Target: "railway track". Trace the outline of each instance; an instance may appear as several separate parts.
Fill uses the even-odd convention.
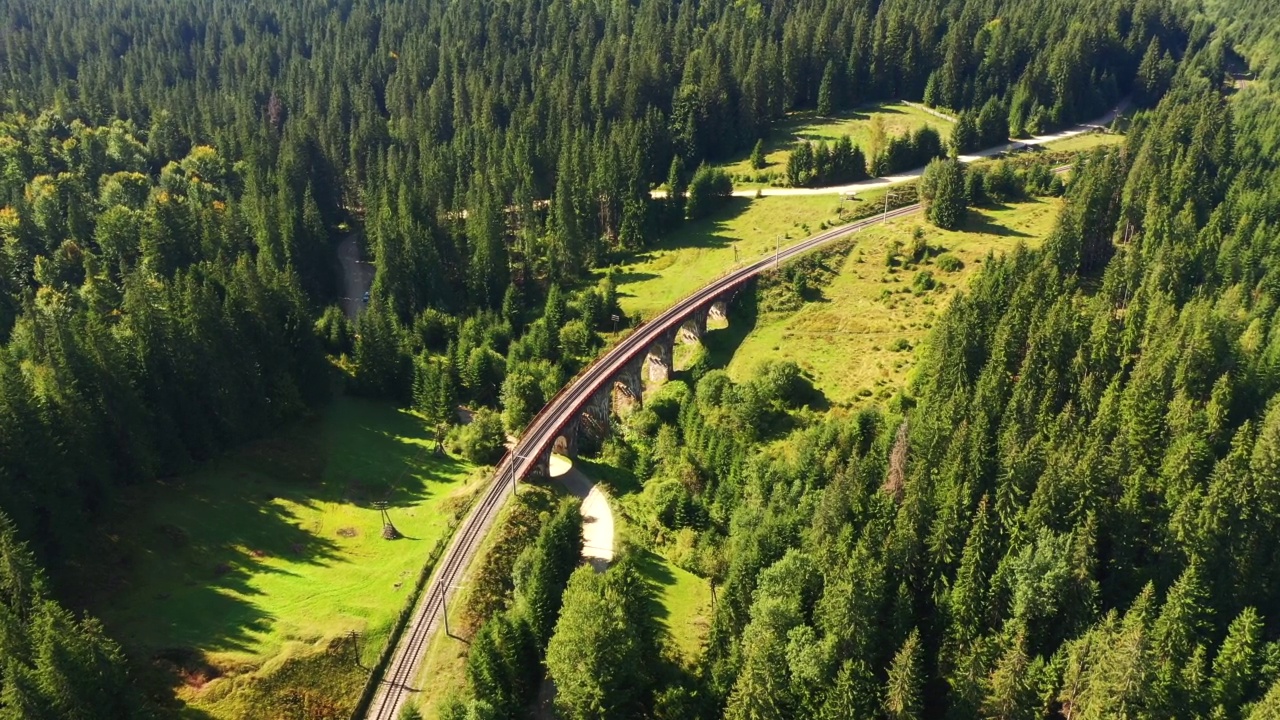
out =
[[[364,717],[368,720],[395,720],[409,693],[417,691],[408,684],[417,676],[427,644],[443,618],[444,608],[506,500],[515,490],[516,482],[528,475],[543,453],[549,450],[563,424],[581,410],[591,397],[639,353],[645,352],[663,333],[680,326],[694,309],[759,275],[763,271],[850,234],[885,221],[917,212],[923,208],[918,202],[828,230],[742,267],[732,269],[638,328],[571,380],[534,418],[517,444],[500,460],[480,502],[469,512],[404,630]],[[1127,107],[1126,101],[1092,125],[1104,125]],[[1061,175],[1072,166],[1059,166],[1052,171]],[[1090,126],[1079,126],[1068,133]]]
[[[646,352],[662,333],[682,324],[692,310],[751,279],[767,269],[877,223],[917,212],[922,206],[913,204],[829,230],[742,267],[732,270],[676,304],[636,330],[569,382],[536,416],[514,448],[501,459],[480,501],[467,515],[406,627],[365,717],[369,720],[395,720],[408,695],[417,690],[410,685],[418,674],[427,644],[442,621],[445,605],[473,559],[477,549],[509,496],[513,494],[516,481],[526,476],[552,444],[564,422],[573,417],[598,390],[639,353]]]

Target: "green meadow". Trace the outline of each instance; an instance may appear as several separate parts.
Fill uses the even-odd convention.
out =
[[[462,460],[438,456],[421,419],[386,404],[339,398],[318,416],[183,475],[125,497],[111,527],[103,529],[104,546],[90,549],[80,563],[90,570],[80,591],[89,610],[99,616],[136,662],[166,671],[158,674],[179,681],[178,695],[189,717],[252,718],[293,697],[308,706],[350,711],[422,569],[439,543],[444,543],[484,475]],[[382,502],[401,539],[385,540],[379,506]]]

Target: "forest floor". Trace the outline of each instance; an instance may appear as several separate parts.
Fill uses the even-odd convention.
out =
[[[892,102],[866,106],[827,117],[820,116],[813,110],[795,112],[776,124],[764,146],[766,167],[758,171],[750,166],[749,151],[741,157],[722,166],[733,178],[736,189],[751,189],[769,186],[783,180],[790,155],[796,145],[803,141],[832,143],[843,136],[849,136],[851,141],[865,153],[870,141],[872,118],[878,116],[883,118],[886,137],[906,135],[921,127],[932,126],[945,139],[949,137],[953,123],[939,118],[919,108],[900,102]]]
[[[84,604],[140,664],[149,661],[167,672],[191,718],[265,717],[276,711],[262,703],[284,702],[296,688],[309,705],[351,709],[374,661],[435,545],[448,541],[451,527],[483,480],[474,467],[458,459],[436,457],[428,430],[418,417],[385,404],[339,398],[322,414],[188,473],[125,498],[119,511],[103,515],[120,519],[102,531],[103,545],[92,549],[94,570],[82,575]],[[385,501],[392,521],[404,538],[384,541],[378,501]],[[303,676],[323,672],[324,684]]]
[[[1021,243],[1037,247],[1050,230],[1062,201],[1047,197],[993,208],[970,208],[965,224],[958,231],[945,231],[928,224],[920,214],[896,219],[853,235],[853,250],[839,262],[830,284],[815,290],[814,296],[796,309],[770,311],[767,296],[761,298],[759,310],[747,332],[707,336],[713,367],[726,367],[735,380],[748,379],[765,360],[794,360],[834,406],[870,400],[882,401],[903,386],[918,357],[920,344],[957,289],[964,288],[989,252],[1004,253]],[[886,257],[892,243],[909,245],[918,227],[930,248],[930,257],[908,268],[900,254],[893,267],[886,266]],[[954,272],[943,271],[935,261],[944,252],[961,259],[964,267]],[[928,271],[939,285],[930,291],[913,287],[917,274]]]

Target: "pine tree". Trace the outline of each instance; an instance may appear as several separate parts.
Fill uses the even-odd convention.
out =
[[[767,166],[764,149],[764,140],[759,138],[753,147],[750,157],[750,164],[753,169],[760,170]]]
[[[824,117],[832,116],[836,108],[836,69],[834,61],[829,60],[823,73],[818,93],[817,108],[818,115]]]
[[[556,512],[541,530],[535,544],[524,551],[517,560],[516,581],[516,595],[525,612],[532,635],[539,647],[544,647],[551,636],[559,612],[565,587],[581,553],[581,521],[578,502],[566,499],[558,507]]]
[[[1213,675],[1211,685],[1211,696],[1218,710],[1230,718],[1239,717],[1240,710],[1245,701],[1251,698],[1256,685],[1262,629],[1261,619],[1253,608],[1246,608],[1231,624],[1221,648],[1213,663]]]
[[[933,224],[942,229],[953,230],[958,228],[963,220],[968,200],[964,168],[955,158],[944,160],[935,160],[929,163],[920,182],[920,195],[926,207],[926,215]]]
[[[870,718],[875,716],[880,708],[879,691],[873,674],[868,666],[863,662],[845,661],[837,672],[834,684],[827,693],[818,716],[821,720],[845,720],[851,718]]]
[[[894,657],[890,666],[886,683],[883,708],[889,720],[920,720],[923,716],[923,685],[924,681],[919,631],[914,628],[902,646]]]
[[[952,130],[950,141],[952,155],[959,155],[979,149],[982,139],[979,134],[978,126],[973,114],[968,111],[961,111],[958,116],[956,123]]]

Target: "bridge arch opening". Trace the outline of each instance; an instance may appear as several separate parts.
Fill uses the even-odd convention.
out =
[[[709,306],[708,311],[707,330],[717,330],[727,328],[729,324],[727,302],[724,300],[718,300]]]
[[[552,479],[557,478],[569,472],[573,468],[573,459],[563,454],[553,453],[548,457],[547,466],[547,478]]]

